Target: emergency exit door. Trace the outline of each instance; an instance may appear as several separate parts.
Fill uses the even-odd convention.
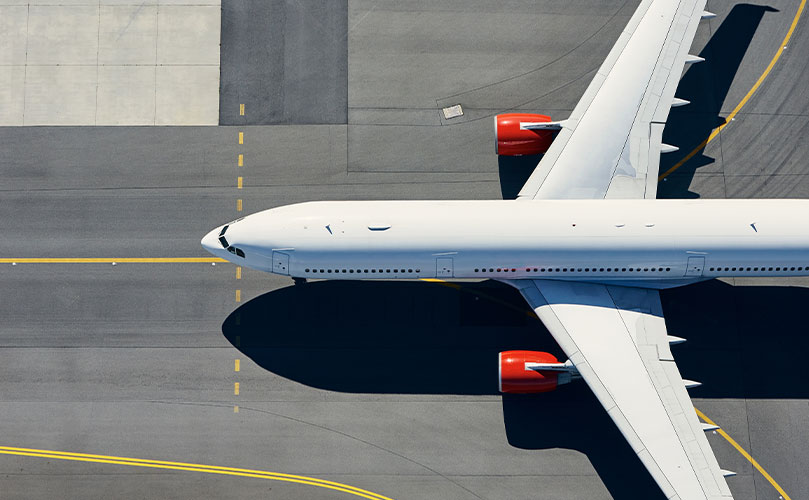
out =
[[[436,277],[454,277],[453,258],[446,258],[442,257],[436,259]]]
[[[685,276],[692,276],[697,277],[702,276],[704,268],[705,262],[705,257],[689,257]]]

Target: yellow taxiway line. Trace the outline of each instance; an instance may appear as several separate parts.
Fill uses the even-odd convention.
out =
[[[329,489],[372,500],[393,500],[388,497],[346,484],[304,476],[257,470],[215,466],[191,463],[141,459],[125,457],[78,453],[14,447],[0,446],[0,454],[35,457],[84,462],[89,462],[152,468],[187,471],[273,480],[295,483]]]
[[[0,264],[38,264],[45,263],[54,264],[67,263],[71,264],[80,263],[178,263],[214,263],[229,262],[223,259],[212,257],[176,257],[154,258],[133,258],[129,257],[117,258],[99,258],[94,257],[90,258],[0,258]]]
[[[746,104],[752,96],[758,89],[769,74],[776,63],[780,58],[787,46],[796,28],[798,22],[803,12],[807,0],[802,0],[798,8],[797,12],[785,37],[768,66],[745,96],[726,118],[722,124],[711,132],[711,134],[700,144],[683,158],[665,172],[659,175],[658,181],[661,181],[678,169],[689,160],[707,146],[733,119],[737,114]]]
[[[745,450],[721,428],[715,430],[726,440],[759,471],[768,482],[774,487],[784,500],[791,500],[789,496],[764,468]],[[695,408],[696,413],[702,420],[711,425],[718,425],[709,418],[702,412],[699,409]]]

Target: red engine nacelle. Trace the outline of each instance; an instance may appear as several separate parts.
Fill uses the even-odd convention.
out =
[[[545,352],[525,351],[519,351],[507,351],[499,353],[499,388],[502,393],[537,393],[553,391],[559,384],[559,378],[560,372],[552,371],[540,371],[525,368],[526,363],[558,363],[557,357]]]
[[[555,134],[554,130],[533,130],[521,128],[521,124],[551,122],[551,118],[546,115],[518,113],[497,115],[495,119],[496,154],[507,156],[532,155],[545,153],[551,145]]]

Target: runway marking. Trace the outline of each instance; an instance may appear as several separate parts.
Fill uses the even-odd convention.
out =
[[[721,428],[715,430],[725,439],[761,473],[764,477],[777,491],[783,498],[785,500],[791,500],[789,496],[781,487],[746,450],[745,450],[720,427]],[[711,425],[718,425],[697,408],[695,408],[695,411],[702,420]]]
[[[244,116],[245,114],[245,104],[240,104],[240,113],[239,111],[240,116]]]
[[[240,391],[240,386],[239,382],[235,382],[234,385],[234,395],[239,395]]]
[[[235,294],[235,300],[236,302],[240,302],[241,300],[241,291],[240,289],[236,289]]]
[[[235,359],[234,368],[235,373],[240,371],[240,359]]]
[[[658,183],[678,169],[695,155],[706,147],[733,119],[758,89],[769,74],[787,46],[795,30],[804,9],[807,0],[802,0],[798,8],[797,12],[785,37],[768,66],[752,87],[740,102],[725,119],[723,123],[711,132],[707,138],[687,155],[670,168],[664,173],[659,175]]]
[[[372,500],[394,500],[388,497],[366,490],[346,484],[305,476],[266,471],[188,463],[91,454],[77,453],[48,450],[0,446],[0,454],[19,456],[35,457],[73,461],[99,463],[172,470],[177,470],[243,477],[247,477],[295,483],[329,489]]]
[[[243,165],[243,154],[239,153],[237,159],[237,165],[238,167],[242,167]],[[240,139],[239,144],[242,144],[242,137],[240,132]]]
[[[243,179],[240,175],[237,179],[237,189],[242,189],[243,187]]]
[[[234,407],[234,413],[239,413],[239,407],[240,406],[236,405]]]
[[[0,264],[63,264],[61,263],[76,264],[111,263],[213,263],[228,262],[227,260],[213,257],[177,257],[155,258],[93,258],[0,258]]]
[[[241,212],[243,209],[243,200],[241,199],[237,199],[237,212]]]
[[[238,142],[241,146],[243,144],[244,138],[244,134],[241,130],[238,134]]]

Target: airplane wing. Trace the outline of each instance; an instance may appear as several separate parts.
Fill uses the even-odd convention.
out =
[[[688,54],[707,0],[643,0],[584,94],[519,194],[518,199],[548,199],[641,198],[654,199],[656,195],[660,153],[677,149],[662,143],[663,129],[671,107],[688,103],[674,98],[674,94],[685,64],[702,60]]]
[[[513,280],[508,283],[518,288],[569,358],[653,477],[668,499],[691,500],[732,499],[731,494],[704,433],[707,429],[699,422],[671,353],[659,296],[656,290],[548,280]]]

